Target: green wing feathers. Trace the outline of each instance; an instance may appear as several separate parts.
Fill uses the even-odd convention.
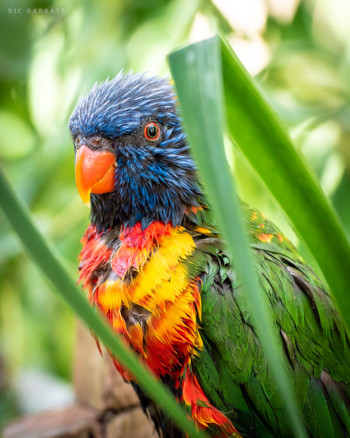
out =
[[[284,364],[294,388],[306,426],[312,437],[336,438],[350,436],[349,398],[350,394],[350,357],[349,336],[333,303],[325,288],[307,264],[302,260],[293,246],[276,228],[259,213],[245,207],[254,259],[261,285],[269,300],[274,317],[276,330],[284,348]],[[238,280],[230,261],[218,236],[211,231],[211,235],[195,233],[197,248],[189,266],[192,275],[198,275],[202,282],[202,311],[201,332],[204,348],[193,361],[193,368],[202,387],[212,403],[229,417],[242,434],[254,437],[292,437],[292,426],[286,417],[284,404],[270,375],[265,356],[258,338]]]

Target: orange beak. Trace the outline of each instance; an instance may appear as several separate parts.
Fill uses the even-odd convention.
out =
[[[114,188],[114,184],[115,156],[112,152],[104,150],[100,151],[95,151],[83,144],[76,152],[75,175],[76,185],[81,198],[86,205],[90,206],[90,193],[94,193],[99,194],[111,192]]]

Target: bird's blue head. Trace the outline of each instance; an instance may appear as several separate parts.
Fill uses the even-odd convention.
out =
[[[146,77],[141,74],[126,74],[120,73],[114,79],[93,87],[89,94],[78,103],[71,116],[69,126],[74,142],[76,157],[76,183],[82,199],[87,203],[91,202],[91,220],[101,231],[119,225],[132,226],[140,221],[143,227],[156,220],[166,223],[170,222],[175,226],[181,224],[187,211],[202,204],[202,193],[197,180],[195,165],[190,153],[178,114],[174,93],[167,80],[156,77]]]

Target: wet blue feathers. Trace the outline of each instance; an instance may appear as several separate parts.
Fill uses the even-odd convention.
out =
[[[157,114],[161,115],[171,111],[174,104],[174,94],[171,87],[166,79],[155,77],[147,78],[142,74],[125,74],[121,71],[115,78],[100,84],[95,84],[91,91],[78,103],[70,119],[69,126],[72,135],[81,134],[87,137],[95,135],[102,135],[112,139],[125,134],[129,134],[139,127],[142,120]]]
[[[156,219],[166,223],[170,222],[175,226],[182,223],[187,207],[198,206],[204,202],[202,192],[196,176],[196,167],[190,155],[186,137],[183,131],[175,100],[175,95],[171,86],[166,79],[155,77],[147,77],[142,74],[125,74],[121,72],[114,79],[95,86],[77,105],[70,118],[69,127],[73,137],[80,135],[87,138],[97,135],[104,137],[112,141],[117,164],[115,175],[116,182],[115,189],[112,193],[91,196],[91,215],[92,223],[102,230],[118,225],[132,226],[140,221],[144,227]],[[155,121],[161,125],[162,137],[159,143],[151,144],[144,139],[142,128],[145,122],[150,120]]]

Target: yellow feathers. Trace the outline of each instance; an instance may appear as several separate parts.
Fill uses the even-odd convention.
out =
[[[113,309],[117,309],[121,307],[122,303],[124,284],[120,279],[115,276],[111,276],[111,277],[98,287],[98,297],[96,297],[98,303],[105,312]]]
[[[101,307],[105,310],[111,310],[120,307],[123,303],[127,308],[132,303],[141,305],[152,312],[157,312],[157,307],[164,307],[166,301],[173,301],[181,294],[188,284],[187,272],[183,262],[195,250],[195,245],[191,235],[182,228],[177,228],[168,236],[164,236],[160,239],[159,244],[155,249],[149,260],[145,264],[143,256],[139,260],[143,262],[141,266],[135,267],[138,272],[136,278],[128,283],[123,281],[116,275],[112,273],[106,281],[99,287],[98,296],[98,301]]]
[[[180,288],[184,287],[184,278],[186,274],[185,269],[181,264],[195,249],[195,244],[190,234],[186,232],[181,228],[176,228],[170,236],[163,237],[159,243],[159,247],[155,251],[140,273],[135,280],[131,299],[135,302],[142,301],[142,299],[150,295],[158,286],[162,285],[165,296],[167,289],[165,282],[171,282],[176,288],[176,283]],[[157,299],[163,300],[160,294],[157,293]]]
[[[110,273],[101,284],[96,285],[93,300],[102,310],[110,321],[115,331],[124,337],[156,373],[165,374],[170,367],[179,365],[182,356],[184,363],[190,364],[192,354],[202,348],[202,342],[198,329],[197,319],[201,318],[201,303],[197,280],[190,279],[184,262],[195,251],[195,244],[191,235],[181,227],[167,227],[167,232],[160,235],[146,248],[124,241],[110,259]],[[135,318],[130,317],[136,309]],[[140,242],[136,234],[135,241]]]

